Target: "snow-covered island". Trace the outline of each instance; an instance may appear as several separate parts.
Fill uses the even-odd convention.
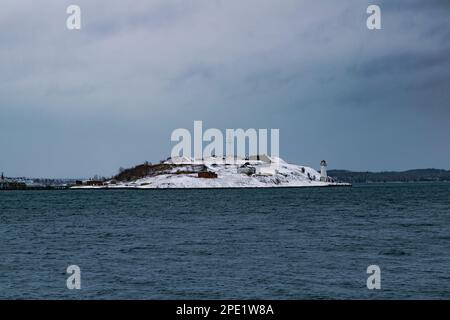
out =
[[[104,181],[97,181],[89,180],[81,182],[71,188],[75,189],[103,189],[126,188],[134,189],[187,188],[258,188],[291,187],[318,187],[341,186],[352,186],[347,183],[339,183],[326,175],[326,161],[321,161],[321,173],[310,167],[287,163],[279,158],[263,155],[250,157],[245,159],[229,159],[213,157],[201,160],[195,160],[187,158],[170,158],[163,162],[154,165],[146,163],[133,168],[124,170],[112,179]]]

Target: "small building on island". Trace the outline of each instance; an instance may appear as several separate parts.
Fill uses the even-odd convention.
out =
[[[213,179],[218,178],[218,175],[216,173],[209,171],[205,171],[201,172],[198,172],[198,178]]]

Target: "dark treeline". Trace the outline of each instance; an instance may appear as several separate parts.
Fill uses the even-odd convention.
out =
[[[357,183],[380,182],[417,182],[450,181],[450,170],[430,169],[417,169],[415,170],[411,170],[399,172],[392,171],[378,172],[356,172],[344,170],[329,170],[328,175],[342,182]]]

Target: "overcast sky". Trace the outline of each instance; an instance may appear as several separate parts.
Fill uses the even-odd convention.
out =
[[[65,1],[47,0],[3,0],[0,5],[0,168],[9,176],[89,177],[95,174],[111,176],[120,168],[167,158],[173,145],[169,136],[176,127],[192,129],[194,120],[203,120],[204,128],[280,128],[280,154],[286,161],[318,167],[320,159],[327,159],[331,168],[362,170],[401,170],[413,168],[450,168],[450,1],[410,1],[224,0],[162,0],[158,1],[80,0]],[[76,3],[82,10],[82,28],[79,32],[66,30],[66,7]],[[382,30],[371,31],[366,28],[366,9],[369,4],[379,4],[382,11]]]

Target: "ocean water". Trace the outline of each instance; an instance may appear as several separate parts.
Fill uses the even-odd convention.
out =
[[[178,190],[0,191],[0,299],[317,299],[395,299],[450,299],[450,183],[401,184],[360,185],[349,188],[284,189],[213,190]],[[77,264],[81,270],[81,290],[68,290],[66,286],[66,267]],[[381,268],[381,290],[367,290],[367,267],[374,264]]]

